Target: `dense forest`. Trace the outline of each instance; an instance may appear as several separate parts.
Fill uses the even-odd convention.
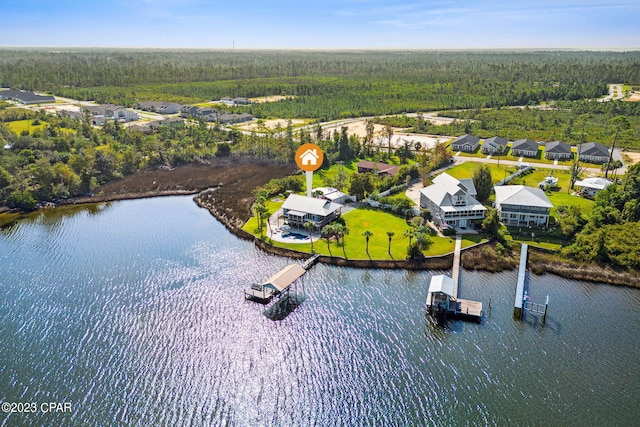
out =
[[[552,106],[541,106],[486,109],[477,108],[465,110],[449,110],[439,113],[440,116],[459,119],[448,124],[434,125],[420,116],[399,115],[375,118],[375,123],[404,128],[413,133],[444,135],[452,135],[471,134],[481,138],[500,136],[509,140],[515,140],[527,138],[542,142],[561,140],[572,144],[593,141],[607,145],[611,145],[616,129],[613,118],[622,116],[628,119],[629,127],[618,131],[617,146],[640,150],[640,102],[599,102],[595,100],[581,100],[577,101],[558,101]]]
[[[244,109],[257,117],[312,118],[321,121],[344,117],[380,115],[431,110],[480,108],[535,104],[551,100],[572,100],[596,98],[605,94],[609,82],[637,83],[640,79],[640,52],[569,52],[549,51],[513,52],[481,51],[459,52],[433,51],[349,51],[345,52],[299,51],[142,51],[129,50],[18,51],[0,49],[0,86],[43,91],[72,98],[108,102],[130,106],[139,101],[160,100],[195,103],[228,96],[254,97],[272,95],[286,95],[290,98],[274,103],[255,104]]]
[[[254,97],[286,94],[287,100],[233,108],[261,117],[309,118],[319,122],[339,117],[401,115],[378,120],[385,125],[409,127],[416,132],[455,135],[469,132],[484,137],[498,135],[511,139],[529,137],[541,140],[561,139],[574,142],[584,138],[607,142],[614,132],[610,122],[614,116],[626,115],[631,126],[618,133],[619,145],[631,147],[638,145],[640,103],[604,102],[591,101],[607,92],[607,82],[637,83],[640,79],[640,52],[479,51],[459,52],[433,51],[316,51],[82,50],[65,51],[0,49],[0,86],[40,91],[79,99],[130,105],[139,101],[166,100],[194,103],[230,96]],[[382,155],[371,151],[372,134],[361,141],[343,131],[326,134],[319,128],[295,132],[291,125],[271,131],[247,134],[199,124],[185,127],[163,127],[147,136],[112,122],[100,129],[90,126],[88,121],[58,118],[0,103],[0,143],[8,148],[0,151],[0,203],[28,209],[40,202],[86,194],[98,185],[148,166],[173,166],[233,153],[287,161],[301,142],[317,141],[326,151],[329,162]],[[453,124],[438,127],[404,113],[446,109],[446,115],[458,118]],[[540,103],[554,102],[551,109],[534,108]],[[400,149],[399,158],[405,160],[410,152]],[[17,122],[27,126],[16,132]]]

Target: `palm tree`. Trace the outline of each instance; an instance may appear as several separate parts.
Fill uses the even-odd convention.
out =
[[[305,229],[308,231],[311,244],[311,250],[312,254],[314,253],[313,240],[311,233],[312,228],[313,230],[314,224],[314,223],[310,221],[306,221],[304,225]]]
[[[337,236],[340,241],[341,238],[342,242],[342,246],[344,257],[347,258],[346,254],[345,245],[345,236],[349,234],[350,230],[349,229],[346,225],[339,224],[335,224],[335,231]]]
[[[409,237],[409,247],[411,246],[412,240],[415,234],[415,231],[412,229],[408,229],[403,232],[404,237]]]
[[[265,206],[262,202],[257,201],[252,205],[252,209],[255,213],[257,218],[258,224],[258,230],[262,231],[263,223],[262,224],[263,216],[267,211],[267,209]]]
[[[365,230],[362,234],[366,239],[366,252],[368,255],[368,245],[370,237],[374,236],[373,235],[373,232],[369,231],[370,230]]]
[[[330,254],[331,256],[332,254],[330,248],[330,241],[332,237],[336,234],[335,224],[328,224],[323,227],[322,231],[325,235],[323,236],[327,243],[327,247]]]
[[[388,239],[388,251],[389,255],[391,253],[390,250],[392,238],[393,237],[395,233],[392,231],[387,231]]]

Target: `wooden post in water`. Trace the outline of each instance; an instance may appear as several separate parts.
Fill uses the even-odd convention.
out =
[[[546,319],[547,312],[549,300],[549,295],[547,295],[545,304],[544,313],[542,318],[542,322],[545,323]]]

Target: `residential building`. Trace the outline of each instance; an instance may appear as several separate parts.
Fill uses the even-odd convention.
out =
[[[164,101],[160,102],[156,102],[153,101],[149,102],[141,102],[137,103],[136,108],[146,111],[149,111],[161,114],[174,114],[180,112],[182,105],[177,103],[171,102],[166,102]]]
[[[128,122],[138,120],[139,118],[138,114],[133,110],[120,106],[110,106],[105,109],[105,117],[115,120],[118,120],[122,122]]]
[[[470,221],[479,220],[484,219],[486,208],[474,198],[477,194],[472,179],[467,179],[459,180],[451,176],[446,173],[442,173],[433,180],[433,184],[421,190],[420,201],[420,207],[429,209],[435,219],[437,220],[441,227],[446,225],[463,228],[469,226]]]
[[[319,187],[314,189],[311,191],[315,194],[323,193],[320,197],[326,200],[336,203],[343,204],[343,205],[352,200],[351,196],[335,188],[331,187]]]
[[[529,139],[522,139],[513,142],[511,150],[512,156],[536,157],[538,153],[539,148],[538,143]]]
[[[578,146],[579,160],[592,163],[604,163],[608,162],[609,158],[609,151],[607,147],[603,145],[593,142],[588,142]]]
[[[383,175],[392,176],[396,176],[399,170],[399,166],[378,162],[373,162],[364,160],[357,163],[357,169],[359,173],[365,173],[369,172],[380,175],[385,176]]]
[[[305,228],[306,222],[312,222],[314,230],[319,230],[324,226],[339,216],[343,205],[328,200],[304,196],[291,193],[282,206],[284,216],[286,217],[288,225],[292,227]]]
[[[238,97],[234,98],[227,97],[220,99],[220,102],[224,103],[224,104],[232,106],[233,105],[247,105],[251,104],[251,100],[245,97]]]
[[[554,141],[545,144],[545,158],[550,159],[557,160],[561,160],[570,159],[572,155],[571,150],[571,146],[563,141]]]
[[[483,144],[481,149],[484,154],[497,154],[495,153],[505,154],[507,151],[507,147],[508,141],[501,137],[496,136],[485,140]]]
[[[238,123],[245,122],[253,120],[253,115],[246,113],[237,114],[233,113],[224,113],[218,115],[215,121],[219,121],[221,123],[225,124]]]
[[[83,108],[92,114],[94,124],[103,124],[105,119],[109,119],[118,120],[122,122],[128,122],[138,120],[139,116],[135,111],[128,109],[124,107],[111,104],[100,104],[102,105],[88,106]],[[96,116],[102,116],[102,119],[96,119]]]
[[[6,90],[0,90],[0,100],[4,99],[9,100],[13,100],[19,102],[23,104],[29,104],[50,103],[55,102],[55,97],[48,95],[40,95],[33,92],[11,89]]]
[[[553,206],[542,189],[519,185],[506,185],[504,186],[495,186],[495,206],[499,213],[501,221],[506,225],[510,226],[529,227],[547,227],[549,220],[549,214],[550,210]]]
[[[457,137],[452,143],[451,146],[452,151],[474,152],[478,148],[480,139],[474,136],[467,134]]]
[[[575,184],[576,187],[581,187],[580,191],[584,196],[591,197],[595,197],[598,192],[608,187],[612,182],[607,179],[598,177],[594,177],[590,178],[587,178],[583,180],[576,181]]]

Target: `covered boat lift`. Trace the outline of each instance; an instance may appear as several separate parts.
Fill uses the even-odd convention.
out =
[[[261,284],[254,284],[245,290],[245,299],[250,299],[265,303],[270,301],[275,296],[279,296],[284,293],[289,291],[291,285],[308,271],[302,266],[298,264],[292,264],[285,267]]]

